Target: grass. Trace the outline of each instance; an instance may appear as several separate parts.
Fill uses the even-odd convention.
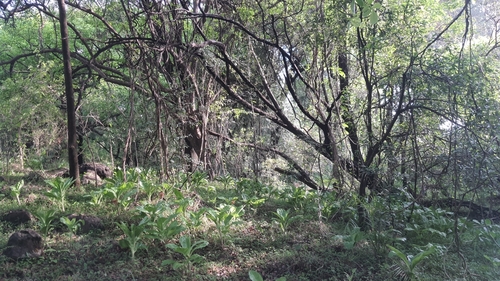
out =
[[[281,195],[271,196],[253,211],[247,211],[240,219],[242,223],[232,224],[223,244],[214,222],[205,217],[198,226],[188,228],[169,240],[143,238],[144,248],[139,248],[132,259],[130,249],[122,248],[119,242],[126,238],[124,232],[116,224],[138,225],[142,220],[135,208],[150,201],[148,193],[139,191],[136,200],[125,207],[105,196],[102,204],[92,205],[87,194],[96,189],[92,186],[68,190],[66,209],[63,213],[43,194],[50,188],[42,180],[33,182],[26,180],[20,195],[20,207],[16,198],[9,196],[8,184],[0,191],[7,195],[0,198],[0,215],[10,210],[22,208],[34,213],[38,210],[57,210],[54,229],[43,238],[46,246],[43,258],[13,262],[0,255],[0,280],[249,280],[248,271],[254,270],[270,281],[284,276],[288,280],[398,280],[391,269],[399,260],[389,257],[389,249],[384,243],[395,245],[406,255],[416,255],[421,249],[417,247],[437,242],[436,252],[425,259],[414,268],[415,278],[422,280],[496,280],[500,274],[500,270],[487,262],[483,255],[500,258],[498,252],[480,231],[482,226],[471,223],[462,229],[463,242],[459,254],[454,249],[451,235],[432,241],[427,240],[425,235],[413,235],[406,237],[404,227],[391,230],[391,226],[366,233],[350,247],[345,246],[348,239],[358,237],[351,226],[356,213],[346,198],[335,219],[319,221],[313,200],[305,197],[302,202],[292,201]],[[165,211],[165,216],[174,213],[182,203],[186,206],[177,215],[180,222],[184,222],[184,215],[202,208],[216,208],[223,202],[216,197],[230,198],[239,197],[234,188],[223,182],[206,182],[198,180],[196,186],[192,186],[189,191],[181,190],[189,205],[172,195],[164,199],[169,208]],[[189,235],[195,241],[207,240],[208,246],[195,250],[204,259],[187,270],[174,270],[172,266],[161,264],[165,260],[183,261],[183,256],[169,248],[167,244],[179,244],[179,237]],[[87,234],[70,237],[59,222],[59,218],[72,213],[82,213],[99,217],[103,220],[104,230]],[[277,208],[287,209],[298,208],[302,218],[287,226],[286,233],[273,221]],[[14,226],[0,221],[0,247],[4,247],[11,232],[25,228],[31,228],[40,231],[36,223]],[[426,212],[426,227],[438,229]],[[22,174],[6,179],[10,184],[23,179]],[[161,196],[153,194],[151,204],[156,204]],[[375,215],[372,220],[384,220],[384,215]]]

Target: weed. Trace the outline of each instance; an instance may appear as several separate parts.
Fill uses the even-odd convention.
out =
[[[61,217],[60,220],[60,222],[64,224],[68,229],[70,233],[70,240],[75,235],[80,228],[85,222],[82,220],[76,220],[76,218],[70,219],[67,217]]]
[[[238,219],[243,215],[244,211],[244,206],[237,207],[230,205],[225,205],[221,204],[218,209],[207,209],[207,217],[215,223],[219,236],[222,245],[224,245],[224,237],[229,233],[231,226],[239,224],[240,222]]]
[[[229,187],[233,186],[235,183],[234,179],[229,175],[224,175],[226,176],[220,176],[217,180],[223,184],[223,188],[226,189]]]
[[[346,229],[348,233],[345,235],[338,235],[335,237],[343,241],[344,247],[345,249],[350,250],[354,248],[357,244],[365,238],[365,234],[361,229],[361,228],[354,223],[350,223],[346,228]]]
[[[494,224],[490,219],[486,219],[483,223],[475,222],[481,226],[478,236],[479,241],[484,242],[488,245],[494,245],[494,248],[500,249],[500,226]],[[495,257],[491,257],[485,254],[483,256],[495,267],[500,267],[500,259]]]
[[[119,227],[125,234],[125,238],[119,241],[119,245],[124,249],[130,249],[132,261],[135,259],[135,253],[140,249],[146,248],[142,241],[145,228],[145,224],[141,224],[137,225],[131,224],[130,228],[126,223],[122,222],[120,223],[116,223]]]
[[[152,203],[152,198],[154,194],[161,190],[162,186],[156,183],[152,180],[152,174],[151,170],[147,170],[140,172],[139,177],[137,184],[138,189],[146,194],[148,203]]]
[[[55,213],[57,213],[53,210],[49,210],[43,211],[44,210],[40,210],[36,212],[35,211],[34,215],[38,220],[38,225],[40,229],[40,232],[46,237],[50,231],[51,232],[53,229],[52,223],[55,219]]]
[[[302,217],[301,215],[293,216],[291,216],[289,210],[278,208],[276,212],[272,212],[275,216],[276,217],[272,219],[280,226],[280,229],[285,233],[290,225],[294,222]]]
[[[139,185],[139,190],[141,190],[145,193],[146,193],[148,203],[151,203],[153,195],[160,190],[160,186],[154,183],[147,181],[141,181],[141,182]]]
[[[323,218],[327,221],[331,220],[334,217],[340,212],[341,208],[341,202],[337,197],[337,193],[335,192],[326,192],[328,193],[321,194],[318,199],[318,216],[321,220]]]
[[[163,243],[168,240],[171,239],[180,233],[185,230],[185,227],[180,224],[176,219],[179,214],[173,214],[167,217],[157,217],[153,222],[147,217],[145,217],[145,220],[141,221],[140,225],[145,224],[148,226],[145,230],[146,236],[148,238],[159,240]]]
[[[241,197],[240,200],[243,205],[249,206],[251,210],[256,211],[258,207],[259,207],[265,203],[266,199],[264,198],[260,198],[254,195],[255,196],[250,196],[244,193],[242,193],[240,197]]]
[[[196,171],[191,175],[190,182],[195,189],[199,188],[208,184],[207,175],[205,172],[197,171]]]
[[[23,188],[24,184],[24,180],[20,180],[16,185],[12,186],[10,186],[10,195],[16,199],[18,203],[18,205],[21,205],[20,199],[21,189]]]
[[[92,206],[100,206],[103,200],[105,191],[103,190],[105,189],[101,189],[99,190],[95,190],[93,191],[88,194],[84,195],[85,198],[89,199],[88,204],[90,204]]]
[[[239,199],[240,198],[235,196],[231,197],[220,196],[216,198],[218,199],[216,200],[222,201],[223,204],[230,205],[234,205]]]
[[[111,201],[124,209],[128,207],[128,206],[133,200],[133,196],[136,194],[135,183],[131,182],[117,182],[115,183],[109,182],[105,185],[104,192],[104,197],[110,199]]]
[[[423,209],[415,209],[411,217],[411,222],[406,225],[405,230],[407,237],[415,240],[416,241],[427,241],[429,237],[433,237],[433,240],[442,240],[447,237],[447,235],[451,233],[454,228],[454,220],[447,217],[452,214],[442,209],[421,208]]]
[[[391,251],[389,255],[392,256],[397,256],[403,264],[397,264],[393,265],[393,269],[394,275],[398,277],[400,280],[417,280],[415,273],[415,268],[423,259],[432,254],[436,251],[436,247],[430,244],[427,246],[427,250],[422,251],[414,256],[405,254],[400,250],[392,246],[387,245]]]
[[[173,192],[176,198],[175,202],[178,206],[175,212],[179,214],[182,214],[184,218],[186,218],[186,214],[188,207],[189,206],[193,203],[191,199],[189,198],[184,197],[184,195],[180,190],[176,189],[174,189]]]
[[[254,196],[260,198],[264,198],[263,194],[265,187],[265,185],[256,180],[246,179],[248,178],[244,178],[239,180],[236,184],[237,190],[240,194],[244,193],[248,194],[253,197]]]
[[[159,201],[159,202],[153,205],[154,204],[147,204],[141,205],[135,208],[135,211],[138,215],[141,220],[145,217],[149,217],[149,221],[153,221],[154,223],[158,217],[162,217],[164,213],[170,210],[169,206],[163,201]]]
[[[187,272],[192,271],[193,265],[201,263],[203,261],[203,257],[199,255],[194,253],[197,250],[206,247],[209,243],[204,240],[200,240],[192,243],[190,236],[182,236],[179,240],[180,246],[175,244],[167,244],[166,247],[172,250],[177,253],[179,253],[184,257],[184,261],[178,261],[171,259],[164,260],[162,263],[162,266],[171,265],[174,270],[177,270],[181,268],[186,267]]]
[[[74,181],[74,180],[70,178],[64,179],[59,177],[52,180],[46,180],[45,182],[53,188],[49,191],[45,192],[44,195],[56,201],[60,204],[60,207],[63,212],[65,211],[66,197],[67,192],[69,188],[73,185]]]
[[[167,183],[163,183],[160,188],[161,198],[164,199],[168,199],[170,197],[174,190],[173,185]]]
[[[281,195],[281,197],[285,199],[295,210],[303,209],[305,201],[306,201],[307,193],[305,189],[301,187],[297,187],[293,186],[290,190],[285,190]]]
[[[200,208],[199,210],[195,211],[188,211],[187,214],[186,223],[189,229],[191,229],[191,230],[198,227],[203,223],[203,219],[207,210],[206,208]]]

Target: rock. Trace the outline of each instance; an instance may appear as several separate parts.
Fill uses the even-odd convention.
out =
[[[79,214],[72,214],[68,216],[68,219],[73,220],[71,219],[81,220],[84,222],[81,226],[78,232],[81,234],[92,232],[96,230],[103,230],[104,226],[101,219],[97,217],[89,215]]]
[[[107,166],[101,163],[85,163],[81,165],[80,166],[80,173],[84,173],[90,171],[95,171],[99,177],[103,179],[106,178],[111,178],[113,174],[113,171]]]
[[[100,185],[102,184],[102,180],[101,177],[98,176],[95,171],[88,171],[84,173],[82,178],[81,183],[82,184],[86,185],[87,184],[93,184]]]
[[[35,231],[30,229],[26,229],[13,233],[10,237],[7,244],[7,248],[3,252],[4,255],[14,260],[22,259],[23,258],[40,257],[43,253],[43,244],[42,237]]]
[[[54,178],[61,177],[65,178],[69,177],[69,170],[66,168],[57,168],[59,169],[54,169],[46,172],[49,178]]]
[[[24,178],[25,182],[43,182],[45,178],[44,177],[44,176],[39,173],[35,171],[30,171]]]
[[[34,218],[33,215],[29,212],[25,210],[13,210],[3,214],[0,218],[0,220],[4,221],[9,222],[16,225],[23,223],[26,223],[31,221],[35,219]]]

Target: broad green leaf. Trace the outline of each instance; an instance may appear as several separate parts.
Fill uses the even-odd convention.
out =
[[[369,21],[370,19],[370,24],[374,25],[375,24],[378,22],[379,18],[378,13],[374,10],[372,10],[370,16]]]
[[[253,281],[263,281],[263,279],[261,275],[257,272],[253,270],[250,270],[249,273],[249,278]]]
[[[410,263],[407,256],[402,252],[396,248],[392,246],[388,245],[386,246],[389,247],[391,249],[390,256],[392,255],[396,255],[397,256],[410,268]]]
[[[412,259],[411,258],[410,268],[412,269],[417,265],[426,257],[434,253],[435,251],[435,246],[432,246],[425,251],[421,252],[418,254]]]

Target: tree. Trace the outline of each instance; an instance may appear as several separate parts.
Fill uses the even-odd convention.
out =
[[[62,49],[64,68],[65,89],[67,118],[68,140],[68,154],[69,170],[70,176],[75,180],[74,185],[78,187],[80,184],[77,137],[76,125],[75,106],[72,71],[71,64],[71,56],[69,44],[67,19],[66,16],[66,9],[64,0],[58,0],[60,29],[61,33]]]

